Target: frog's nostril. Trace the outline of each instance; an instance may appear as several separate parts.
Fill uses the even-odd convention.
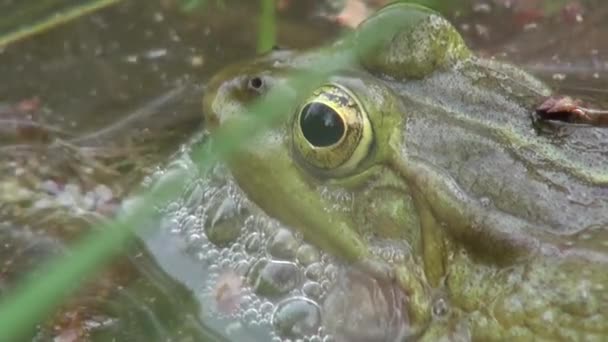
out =
[[[256,76],[251,78],[248,83],[248,88],[255,91],[261,91],[264,85],[262,78]]]

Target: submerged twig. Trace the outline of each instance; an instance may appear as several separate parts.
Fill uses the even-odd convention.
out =
[[[146,122],[149,127],[152,123],[157,126],[165,124],[167,122],[156,122],[153,120],[145,121],[155,114],[163,107],[168,104],[185,97],[189,94],[189,90],[200,90],[196,87],[193,87],[190,83],[185,83],[174,88],[158,97],[155,98],[125,117],[125,118],[94,132],[78,138],[72,139],[71,142],[76,145],[83,146],[95,145],[100,141],[109,141],[113,138],[133,128],[136,123]]]
[[[595,109],[583,107],[581,100],[576,99],[566,96],[555,96],[547,99],[536,109],[537,112],[542,119],[561,121],[569,123],[582,124],[593,126],[608,126],[608,110]]]

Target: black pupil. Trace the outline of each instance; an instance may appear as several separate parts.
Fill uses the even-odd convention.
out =
[[[303,109],[300,118],[300,125],[304,136],[313,146],[320,147],[324,147],[332,145],[338,142],[344,134],[345,129],[345,125],[341,117],[337,114],[335,110],[322,103],[314,102],[306,105]]]

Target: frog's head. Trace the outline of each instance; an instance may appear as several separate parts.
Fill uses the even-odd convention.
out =
[[[444,130],[446,139],[461,138],[465,154],[493,155],[488,152],[495,147],[503,155],[502,145],[540,146],[541,152],[550,151],[544,159],[590,181],[600,181],[603,176],[579,170],[572,162],[532,134],[524,103],[546,91],[543,85],[525,73],[508,66],[475,59],[453,26],[433,11],[412,4],[398,3],[386,7],[361,24],[350,40],[336,44],[333,54],[348,53],[355,57],[313,90],[304,92],[289,88],[288,76],[314,67],[321,58],[316,52],[273,51],[250,62],[234,65],[222,71],[210,82],[203,101],[205,120],[210,131],[234,121],[251,120],[246,110],[276,87],[281,87],[292,105],[279,120],[244,146],[228,160],[232,174],[249,198],[268,214],[297,231],[318,247],[347,262],[356,264],[386,279],[395,279],[408,297],[407,312],[414,334],[424,330],[431,318],[432,295],[447,282],[447,292],[456,297],[468,296],[460,304],[464,311],[481,309],[482,298],[494,298],[500,287],[485,285],[484,279],[495,276],[493,268],[485,265],[512,265],[525,252],[559,242],[540,230],[546,223],[529,212],[519,215],[516,198],[491,188],[496,175],[481,168],[479,182],[463,190],[458,158],[449,151],[461,152],[456,147],[440,145],[437,139],[427,143],[424,130],[436,138],[438,131]],[[523,162],[536,167],[530,157],[514,150],[490,162]],[[536,201],[539,208],[549,211],[562,204]],[[547,180],[535,179],[531,186],[546,186]],[[477,194],[475,185],[481,185],[486,197]],[[496,210],[486,203],[496,201]],[[451,167],[459,172],[451,177]],[[531,191],[526,201],[535,199]]]
[[[390,167],[396,156],[403,157],[403,126],[409,111],[399,95],[376,75],[385,75],[400,79],[418,78],[467,58],[470,54],[460,36],[446,20],[426,8],[409,4],[399,3],[388,6],[363,23],[354,35],[357,62],[342,67],[312,92],[303,93],[294,88],[283,92],[291,95],[292,108],[272,127],[242,149],[232,160],[232,170],[244,190],[268,213],[284,220],[321,244],[330,244],[336,239],[349,248],[342,250],[340,246],[336,252],[349,260],[361,257],[360,237],[367,235],[408,241],[412,248],[417,249],[420,242],[419,219],[402,176]],[[212,129],[233,120],[249,120],[247,110],[274,87],[289,88],[286,78],[296,72],[311,68],[320,57],[314,52],[310,53],[276,50],[254,60],[227,68],[213,78],[204,97],[204,113],[208,128]],[[342,228],[350,232],[344,239]],[[337,44],[341,50],[344,44]]]
[[[412,324],[422,326],[430,318],[423,267],[420,263],[424,243],[435,244],[439,242],[422,238],[419,213],[407,182],[393,166],[395,158],[403,159],[403,127],[408,111],[399,95],[375,75],[379,74],[394,75],[398,78],[421,77],[433,70],[450,65],[468,56],[468,50],[452,26],[429,10],[417,6],[400,4],[387,7],[362,25],[356,33],[357,48],[363,47],[374,53],[357,50],[359,62],[346,65],[311,92],[302,93],[295,89],[290,89],[292,107],[277,123],[241,148],[229,161],[231,170],[241,187],[256,204],[269,214],[302,233],[305,239],[340,258],[376,269],[378,264],[371,246],[376,242],[384,244],[385,249],[399,250],[408,262],[399,262],[397,274],[402,284],[411,294],[409,316]],[[224,70],[211,81],[203,101],[206,122],[210,130],[234,120],[249,120],[247,109],[274,87],[289,87],[286,78],[294,72],[312,67],[318,58],[315,53],[297,53],[279,50],[268,53],[252,62],[236,65]],[[415,54],[403,52],[415,46],[421,49]],[[389,24],[385,31],[377,31],[384,22]],[[447,46],[437,39],[450,38]],[[442,267],[428,262],[428,267]],[[381,260],[390,264],[392,260]]]

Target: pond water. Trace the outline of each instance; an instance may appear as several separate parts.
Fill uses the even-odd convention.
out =
[[[341,273],[336,259],[319,251],[251,203],[219,164],[208,174],[200,175],[187,153],[202,140],[201,96],[210,77],[226,64],[256,56],[258,9],[256,0],[208,1],[202,6],[185,12],[177,1],[130,0],[37,36],[0,49],[0,155],[0,236],[5,245],[1,250],[0,293],[4,293],[24,274],[49,256],[66,253],[66,245],[105,217],[112,216],[135,191],[176,175],[187,175],[189,181],[180,198],[161,209],[162,217],[143,222],[128,252],[34,332],[33,340],[75,341],[80,340],[223,340],[256,341],[305,339],[309,341],[349,340],[350,335],[332,336],[326,326],[336,323],[320,317],[334,311],[325,304],[344,305],[345,298],[335,295],[327,299],[330,286],[347,287],[362,275]],[[513,62],[549,83],[557,94],[582,98],[589,107],[608,108],[608,21],[608,3],[601,1],[493,1],[464,1],[459,5],[438,5],[477,54]],[[277,1],[278,46],[297,49],[316,47],[333,40],[362,14],[342,11],[345,1],[293,1]],[[388,315],[366,326],[370,336],[359,336],[361,341],[396,338],[403,335],[402,318],[394,311],[374,312],[379,299],[375,297],[361,303],[362,310]],[[212,233],[223,229],[234,235],[229,245]],[[0,8],[12,8],[16,2],[0,0]],[[366,1],[369,11],[383,1]],[[384,288],[380,296],[399,296]],[[393,247],[393,259],[404,258]],[[378,286],[371,279],[361,287]],[[337,13],[347,20],[331,20]]]

